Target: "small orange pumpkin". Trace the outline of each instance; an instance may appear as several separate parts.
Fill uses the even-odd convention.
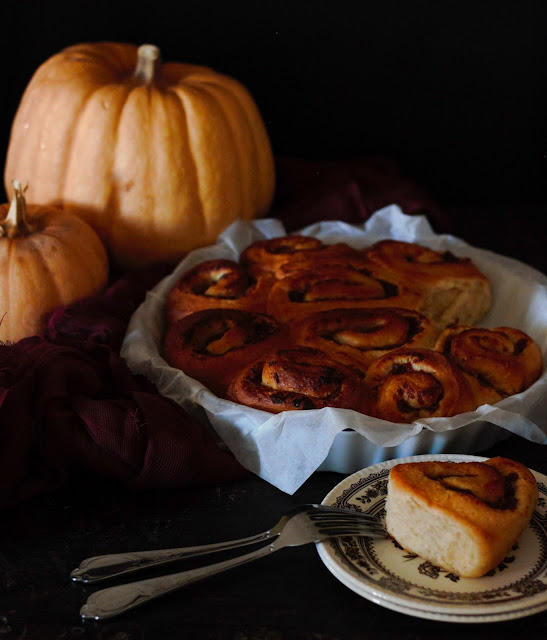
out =
[[[30,202],[60,204],[84,218],[94,227],[118,264],[125,267],[140,266],[156,261],[178,261],[186,251],[214,242],[220,231],[237,219],[250,219],[266,213],[272,201],[275,180],[273,158],[267,131],[250,93],[236,80],[205,67],[179,63],[160,64],[158,47],[107,42],[73,45],[50,58],[37,69],[22,98],[12,126],[5,171],[5,186],[9,195],[13,178],[32,182],[27,194]]]
[[[106,251],[98,236],[90,226],[81,219],[52,206],[26,205],[24,191],[19,183],[15,182],[13,186],[14,194],[11,204],[0,205],[0,271],[3,279],[0,289],[0,342],[15,342],[25,337],[40,334],[45,327],[47,315],[55,308],[98,293],[105,287],[108,276],[108,263]]]

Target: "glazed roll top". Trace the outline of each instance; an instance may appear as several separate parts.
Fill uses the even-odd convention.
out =
[[[433,347],[438,334],[436,326],[420,313],[409,309],[384,307],[379,308],[360,308],[332,309],[312,314],[291,325],[291,335],[298,344],[319,349],[338,360],[365,372],[372,362],[389,351],[405,346],[412,347]]]
[[[375,243],[364,252],[367,258],[423,292],[424,296],[419,310],[442,328],[454,323],[465,324],[474,324],[480,320],[491,306],[492,294],[489,280],[469,258],[460,258],[448,251],[437,251],[421,245],[394,240],[386,240]]]
[[[468,382],[455,364],[443,354],[432,349],[420,348],[400,348],[389,352],[372,363],[366,373],[365,380],[370,396],[370,415],[392,422],[409,423],[417,419],[444,416],[452,416],[475,408],[473,394]]]
[[[163,357],[172,366],[180,369],[190,376],[200,381],[214,393],[221,397],[225,396],[228,386],[236,374],[266,351],[278,348],[288,343],[288,331],[274,319],[266,315],[242,310],[216,308],[202,310],[189,315],[170,325],[166,333],[163,345]]]
[[[374,267],[363,269],[345,268],[335,265],[331,267],[324,266],[313,270],[306,270],[292,277],[286,277],[274,283],[268,296],[267,305],[267,312],[285,323],[314,313],[330,309],[356,308],[397,307],[416,309],[421,305],[423,295],[393,277],[389,279],[381,270]]]
[[[288,235],[281,237],[258,241],[251,244],[241,253],[240,262],[249,272],[255,275],[259,275],[268,274],[274,276],[277,270],[285,263],[291,260],[296,256],[317,250],[324,246],[322,242],[314,237],[299,235]]]
[[[183,274],[168,294],[166,301],[166,318],[168,323],[173,322],[189,314],[203,309],[218,308],[239,309],[258,312],[266,312],[266,301],[270,286],[270,281],[266,278],[252,276],[243,266],[234,261],[222,259],[205,261],[200,263]]]
[[[351,269],[355,271],[364,270],[371,270],[374,266],[366,257],[364,253],[360,250],[356,249],[345,243],[337,243],[330,245],[325,245],[314,250],[296,253],[293,255],[276,269],[275,274],[277,279],[296,276],[306,272],[313,272],[318,269],[331,269],[335,268],[346,269]]]
[[[449,417],[524,391],[540,377],[544,363],[538,345],[520,330],[505,327],[489,330],[473,326],[491,306],[490,282],[471,260],[409,242],[384,240],[362,250],[343,242],[327,244],[315,237],[295,234],[253,242],[241,253],[239,262],[225,259],[206,260],[183,273],[167,295],[165,310],[166,335],[162,351],[166,360],[223,397],[271,412],[328,406],[350,408],[386,421],[406,423],[425,418]]]
[[[307,410],[333,407],[360,410],[366,407],[366,396],[361,377],[355,371],[332,359],[318,350],[303,348],[282,349],[268,353],[244,369],[233,381],[228,390],[227,398],[245,405],[273,413],[289,410]]]
[[[448,356],[460,367],[472,385],[476,398],[477,405],[496,402],[505,397],[522,392],[534,383],[540,376],[543,369],[543,358],[538,345],[532,338],[522,331],[508,327],[501,327],[492,329],[464,326],[456,326],[448,328],[440,334],[435,348]]]

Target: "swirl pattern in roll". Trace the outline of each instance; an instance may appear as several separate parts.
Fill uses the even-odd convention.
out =
[[[294,277],[306,272],[313,272],[319,269],[351,269],[356,271],[363,270],[373,270],[376,266],[369,261],[361,250],[356,249],[345,243],[338,243],[330,245],[324,245],[313,250],[300,252],[294,254],[275,269],[275,278],[280,279],[290,277]]]
[[[475,393],[477,406],[487,403],[494,403],[505,397],[522,392],[530,386],[540,377],[543,367],[542,354],[536,342],[524,332],[510,327],[501,327],[492,329],[464,326],[455,326],[448,328],[441,333],[436,344],[436,349],[451,357],[464,372],[468,378]]]
[[[250,275],[244,267],[235,261],[223,259],[205,261],[190,269],[182,275],[168,294],[166,301],[166,314],[167,322],[171,323],[189,314],[202,309],[219,308],[225,308],[245,310],[257,312],[265,312],[267,297],[271,284],[268,278],[256,277]]]
[[[287,411],[320,409],[326,407],[332,407],[362,411],[366,408],[366,396],[361,377],[355,371],[328,357],[318,350],[303,348],[290,348],[270,352],[245,368],[230,384],[227,395],[228,399],[251,407],[272,413]]]
[[[433,347],[438,334],[436,326],[420,313],[409,309],[382,307],[378,308],[363,308],[331,309],[310,315],[292,324],[290,330],[294,341],[301,345],[319,349],[348,366],[353,366],[365,373],[372,362],[389,351],[402,347]]]
[[[497,457],[480,462],[427,461],[396,464],[390,471],[386,504],[386,527],[391,536],[404,548],[450,573],[470,578],[481,577],[496,567],[503,559],[529,524],[538,498],[538,487],[534,476],[523,464],[506,458]]]
[[[323,247],[325,245],[318,239],[310,236],[300,235],[288,235],[280,237],[256,241],[251,244],[241,253],[240,262],[251,274],[258,275],[269,274],[273,276],[279,267],[296,256],[304,253],[311,252]]]
[[[468,382],[457,366],[443,354],[432,349],[422,348],[400,348],[387,353],[373,362],[366,373],[365,380],[370,396],[370,415],[385,420],[398,423],[410,423],[420,418],[441,417],[449,417],[475,408],[474,397]]]
[[[267,313],[285,322],[299,319],[311,314],[330,309],[354,308],[397,307],[416,309],[421,305],[423,295],[409,286],[399,283],[395,277],[388,279],[380,269],[357,269],[334,266],[305,271],[297,275],[279,280],[272,285],[267,301]]]
[[[364,250],[367,258],[421,290],[424,294],[423,302],[419,310],[443,328],[451,324],[474,324],[480,320],[491,306],[492,294],[489,280],[469,258],[460,258],[448,251],[437,251],[418,244],[392,240],[383,240]]]
[[[186,316],[170,325],[166,333],[163,344],[163,357],[170,365],[183,371],[191,377],[200,381],[214,393],[221,397],[225,396],[228,386],[236,374],[266,351],[276,349],[288,344],[288,331],[274,319],[264,314],[234,309],[215,308],[202,310]]]

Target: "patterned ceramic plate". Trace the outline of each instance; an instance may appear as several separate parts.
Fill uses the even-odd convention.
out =
[[[539,486],[539,499],[529,527],[521,536],[501,564],[484,577],[477,579],[461,578],[403,550],[392,539],[346,538],[322,542],[317,545],[319,554],[326,567],[345,585],[360,595],[382,606],[417,617],[456,622],[491,622],[527,616],[547,609],[547,477],[534,471]],[[335,487],[325,498],[323,503],[368,512],[384,518],[389,469],[397,463],[430,460],[448,460],[457,462],[482,461],[484,457],[450,454],[416,456],[387,461],[352,474]]]

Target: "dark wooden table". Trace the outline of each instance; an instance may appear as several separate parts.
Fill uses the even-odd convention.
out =
[[[235,640],[351,640],[359,638],[390,638],[420,640],[432,638],[484,638],[485,633],[495,638],[514,638],[522,634],[529,640],[547,639],[547,611],[519,620],[485,624],[459,624],[430,621],[390,611],[359,596],[340,583],[322,564],[314,545],[290,549],[177,592],[109,622],[82,622],[78,611],[94,588],[73,584],[69,578],[70,571],[86,556],[120,551],[199,544],[249,535],[269,528],[291,505],[319,501],[344,477],[334,472],[316,473],[291,497],[253,475],[240,481],[207,488],[146,491],[138,493],[94,477],[79,477],[61,490],[3,511],[0,515],[0,639],[61,640],[91,639],[112,640],[230,639]],[[519,216],[514,212],[486,212],[459,209],[460,235],[473,244],[518,258],[545,271],[543,218],[530,217],[526,230],[518,227],[508,236],[511,223]],[[514,436],[481,454],[488,456],[503,455],[520,461],[543,474],[547,474],[547,448]],[[196,561],[183,566],[198,566]]]
[[[291,505],[320,501],[344,476],[330,472],[315,473],[292,497],[254,476],[232,483],[209,488],[134,492],[90,478],[81,478],[62,490],[3,512],[0,536],[0,637],[8,639],[77,639],[84,638],[120,640],[190,638],[248,640],[351,640],[359,638],[405,638],[414,640],[441,637],[483,638],[485,633],[497,638],[516,637],[524,627],[527,640],[547,638],[547,611],[524,619],[486,624],[460,624],[431,621],[394,612],[362,598],[340,583],[322,564],[314,545],[286,549],[269,557],[186,588],[105,623],[82,621],[78,611],[95,587],[78,585],[70,582],[69,573],[86,556],[110,552],[189,545],[239,537],[268,529]],[[514,436],[486,451],[484,455],[505,455],[516,459],[547,475],[546,448]],[[179,567],[199,566],[196,559]]]

